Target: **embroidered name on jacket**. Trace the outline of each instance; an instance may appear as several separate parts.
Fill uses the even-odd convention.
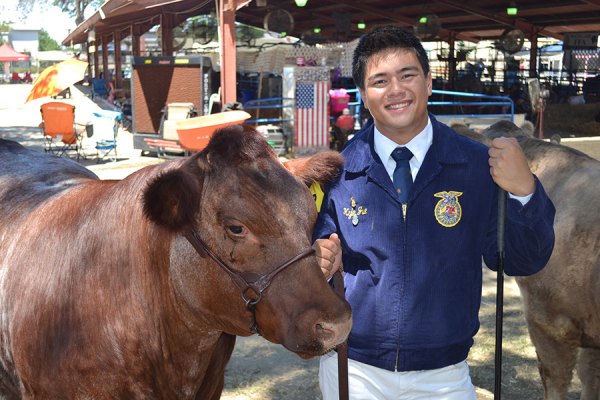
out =
[[[444,191],[434,194],[434,196],[440,198],[435,207],[434,211],[435,217],[438,223],[445,227],[452,227],[458,224],[462,215],[462,208],[457,198],[462,195],[462,192],[452,191]]]
[[[363,208],[363,206],[358,206],[358,209],[355,200],[352,196],[351,199],[351,209],[344,207],[343,211],[346,216],[351,220],[352,224],[352,225],[357,226],[359,222],[358,216],[367,214],[367,208]]]

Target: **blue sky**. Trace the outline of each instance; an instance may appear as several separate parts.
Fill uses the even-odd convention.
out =
[[[51,37],[60,43],[68,34],[70,30],[74,30],[76,26],[73,18],[62,12],[59,8],[52,6],[44,6],[43,10],[37,3],[32,12],[33,13],[27,15],[27,19],[24,19],[16,10],[18,0],[1,0],[0,5],[0,21],[12,21],[15,25],[36,28],[42,28],[48,32]]]

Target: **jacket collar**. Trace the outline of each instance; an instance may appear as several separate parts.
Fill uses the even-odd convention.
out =
[[[418,172],[410,195],[409,202],[423,190],[441,171],[444,164],[461,164],[466,163],[468,159],[466,154],[459,143],[459,135],[447,126],[439,122],[434,116],[430,114],[433,131],[433,138],[432,143]],[[352,179],[353,176],[366,175],[389,193],[392,198],[398,200],[397,196],[394,191],[393,185],[382,161],[374,150],[374,125],[371,121],[351,141],[342,153],[346,159],[345,163],[346,179]]]
[[[445,125],[441,123],[430,113],[430,117],[433,129],[433,139],[432,144],[425,158],[422,169],[428,160],[433,161],[437,164],[459,164],[467,162],[467,157],[465,153],[459,145],[457,138],[458,134]],[[367,170],[375,164],[382,164],[382,162],[374,151],[374,123],[370,122],[360,131],[347,147],[348,150],[343,152],[346,162],[345,168],[347,172],[356,173]]]

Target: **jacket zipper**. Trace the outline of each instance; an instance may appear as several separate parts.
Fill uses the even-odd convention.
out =
[[[398,371],[398,365],[400,346],[400,338],[398,337],[395,362],[395,371]],[[406,222],[407,206],[407,204],[403,203],[402,208],[403,222]],[[403,224],[405,232],[404,236],[403,247],[404,245],[404,250],[403,254],[406,254],[406,237],[407,231],[406,224]]]

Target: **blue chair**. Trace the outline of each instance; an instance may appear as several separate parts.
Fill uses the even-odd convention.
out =
[[[117,161],[117,139],[118,129],[122,119],[122,113],[118,111],[100,110],[93,113],[94,116],[100,118],[106,118],[114,121],[113,128],[113,139],[108,139],[98,140],[95,147],[97,151],[97,163],[108,156],[111,161]]]
[[[106,96],[108,93],[105,80],[102,78],[93,78],[92,80],[92,84],[93,94],[95,95]]]

